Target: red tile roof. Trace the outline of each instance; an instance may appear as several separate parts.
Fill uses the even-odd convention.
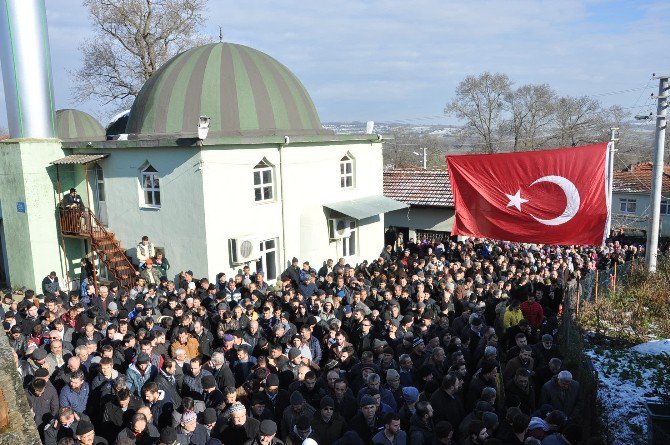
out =
[[[614,171],[613,192],[618,193],[648,193],[651,191],[652,177],[652,162],[646,162],[632,165],[620,171]],[[670,195],[670,166],[664,167],[662,194],[666,196]]]
[[[454,205],[448,171],[446,169],[438,170],[426,170],[418,168],[394,168],[383,171],[383,186],[384,196],[415,206],[442,207],[453,208]]]

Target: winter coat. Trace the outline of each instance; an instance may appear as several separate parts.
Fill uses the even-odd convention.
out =
[[[304,406],[301,413],[296,415],[293,409],[292,405],[287,406],[284,411],[282,416],[280,432],[282,437],[286,437],[293,431],[293,427],[296,422],[298,417],[302,415],[306,415],[310,420],[310,421],[314,418],[316,411],[313,407],[305,402]]]
[[[319,445],[330,445],[344,434],[347,430],[347,426],[343,416],[338,413],[334,412],[329,422],[326,423],[318,412],[311,423],[315,438]]]
[[[68,406],[72,408],[77,414],[81,414],[85,412],[87,406],[90,389],[87,382],[83,382],[78,392],[73,391],[69,385],[67,385],[61,390],[60,397],[60,407]]]
[[[29,404],[33,411],[36,424],[40,428],[57,416],[59,405],[59,398],[56,390],[51,384],[47,384],[43,392],[40,396],[35,395],[32,391],[28,389],[25,391]]]
[[[172,402],[174,407],[178,407],[181,406],[182,400],[181,396],[179,394],[177,386],[177,382],[174,376],[169,376],[161,370],[158,373],[155,380],[160,390],[164,391],[169,397]]]
[[[554,410],[559,410],[566,414],[569,419],[573,419],[578,418],[580,411],[579,401],[580,397],[580,386],[578,382],[572,380],[568,389],[564,391],[558,384],[557,377],[553,377],[550,381],[544,384],[542,388],[540,405],[546,404],[550,404]]]
[[[434,417],[433,416],[434,423],[444,420],[455,426],[459,425],[466,414],[463,404],[458,395],[450,396],[444,389],[440,388],[433,393],[430,400],[431,406],[433,407]]]
[[[143,375],[137,367],[135,363],[132,363],[129,367],[126,373],[128,380],[132,386],[132,391],[137,395],[141,397],[141,390],[145,383],[149,382],[154,380],[157,374],[157,368],[150,363]]]
[[[159,389],[159,396],[157,401],[149,406],[152,414],[152,422],[159,430],[172,424],[172,414],[175,408],[169,394],[164,391]]]
[[[410,428],[408,434],[409,444],[414,445],[432,445],[433,441],[433,430],[432,425],[428,425],[424,422],[415,414],[410,418]]]
[[[194,431],[190,434],[183,430],[180,425],[177,429],[177,443],[180,445],[205,445],[209,439],[209,430],[203,425],[198,423]]]
[[[372,442],[373,445],[407,445],[407,436],[405,432],[401,430],[399,430],[395,437],[393,442],[390,442],[385,435],[383,430],[381,430],[373,437]]]
[[[542,324],[544,317],[544,312],[542,306],[537,302],[533,302],[532,305],[527,301],[525,301],[520,305],[520,309],[524,317],[529,323],[531,327],[535,329],[539,329]]]

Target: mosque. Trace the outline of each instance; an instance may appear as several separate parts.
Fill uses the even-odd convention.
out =
[[[377,256],[383,243],[384,213],[407,207],[404,203],[382,196],[382,135],[372,134],[340,135],[323,128],[313,101],[302,83],[289,69],[267,54],[243,45],[224,42],[204,45],[185,51],[165,63],[142,88],[126,118],[119,120],[110,134],[95,118],[79,110],[54,110],[47,34],[44,25],[44,1],[12,0],[0,20],[23,23],[10,35],[0,33],[0,50],[11,138],[0,143],[0,268],[9,286],[36,288],[52,269],[61,277],[77,277],[82,257],[94,261],[97,278],[130,286],[135,273],[134,248],[144,234],[171,261],[170,280],[181,271],[192,270],[195,276],[214,278],[219,271],[234,274],[244,265],[263,273],[272,282],[293,258],[317,261],[343,257],[351,264]],[[65,210],[58,205],[72,187],[82,196],[83,209]]]

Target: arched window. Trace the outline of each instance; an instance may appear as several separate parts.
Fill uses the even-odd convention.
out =
[[[254,198],[254,202],[259,202],[272,201],[274,198],[274,192],[273,169],[271,165],[264,159],[255,166],[253,170]]]
[[[354,185],[354,170],[353,159],[349,155],[345,155],[340,161],[340,184],[342,189],[348,188],[352,188]]]
[[[159,173],[152,165],[148,164],[141,172],[141,181],[144,198],[144,205],[152,207],[160,207],[161,203],[160,194]]]

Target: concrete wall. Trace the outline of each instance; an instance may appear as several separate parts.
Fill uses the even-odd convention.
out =
[[[385,221],[385,226],[404,227],[409,227],[410,237],[416,237],[416,230],[427,230],[451,232],[453,226],[455,215],[455,209],[441,208],[410,207],[409,209],[402,209],[387,213]]]
[[[278,274],[282,271],[293,256],[319,264],[327,258],[339,258],[342,254],[341,241],[331,242],[328,233],[329,212],[322,206],[329,203],[373,195],[382,195],[382,161],[381,144],[365,142],[316,145],[292,144],[286,146],[264,145],[190,148],[109,149],[111,156],[99,162],[104,171],[109,228],[127,249],[133,249],[143,235],[148,235],[154,244],[166,248],[166,255],[171,264],[170,279],[181,270],[192,269],[197,277],[206,276],[213,279],[218,272],[236,273],[240,266],[230,264],[229,239],[250,236],[257,240],[277,239]],[[352,263],[376,257],[383,243],[383,215],[358,221],[357,254],[346,258]],[[143,207],[140,183],[141,170],[148,163],[158,170],[160,179],[161,205],[159,209]],[[253,168],[263,160],[273,167],[274,198],[271,202],[254,202]],[[354,187],[344,190],[340,188],[340,159],[347,154],[354,159]],[[81,173],[75,173],[75,183]]]
[[[19,139],[0,142],[0,201],[2,208],[3,223],[10,283],[14,288],[24,286],[34,289],[40,289],[41,280],[51,271],[55,271],[62,277],[65,273],[65,263],[60,251],[56,210],[58,198],[55,189],[55,168],[48,163],[65,155],[58,140],[52,139],[37,140],[33,139]],[[17,212],[18,201],[27,203],[25,213]]]
[[[316,145],[293,144],[281,147],[273,145],[234,148],[216,147],[204,147],[202,154],[202,167],[208,247],[208,273],[211,278],[218,272],[235,273],[239,267],[231,267],[229,255],[229,239],[252,235],[256,240],[278,239],[278,274],[282,271],[293,256],[319,264],[327,258],[339,258],[342,254],[341,241],[330,242],[328,231],[328,212],[322,205],[354,198],[382,194],[382,167],[381,144],[360,143],[354,144],[342,144]],[[383,241],[383,216],[370,218],[358,222],[358,254],[347,258],[352,263],[375,257]],[[254,202],[253,169],[262,160],[273,167],[274,198],[271,202]],[[355,187],[345,190],[340,189],[340,159],[347,154],[354,159]],[[283,195],[284,209],[281,203]]]
[[[22,384],[22,380],[17,370],[13,357],[13,350],[9,344],[7,336],[3,332],[0,336],[0,387],[3,391],[4,397],[10,409],[8,413],[9,423],[7,429],[0,432],[0,445],[39,445],[42,443],[29,405]]]
[[[626,217],[635,216],[643,217],[647,220],[639,222],[625,222],[630,227],[634,227],[640,230],[648,231],[648,219],[651,215],[651,211],[650,207],[651,203],[650,194],[615,193],[613,193],[612,212],[613,222],[617,223],[617,217],[624,222]],[[620,211],[620,199],[636,199],[636,213],[625,213]],[[670,215],[661,215],[661,219],[660,236],[665,237],[670,237]]]
[[[108,227],[117,236],[122,246],[134,255],[135,247],[143,235],[148,235],[156,247],[165,247],[167,257],[171,264],[170,279],[180,271],[192,269],[197,276],[204,276],[208,273],[207,260],[207,243],[205,225],[203,187],[199,149],[184,147],[169,147],[171,148],[111,149],[109,157],[98,162],[104,171],[107,201]],[[161,208],[145,207],[140,181],[141,171],[149,163],[160,173]]]

